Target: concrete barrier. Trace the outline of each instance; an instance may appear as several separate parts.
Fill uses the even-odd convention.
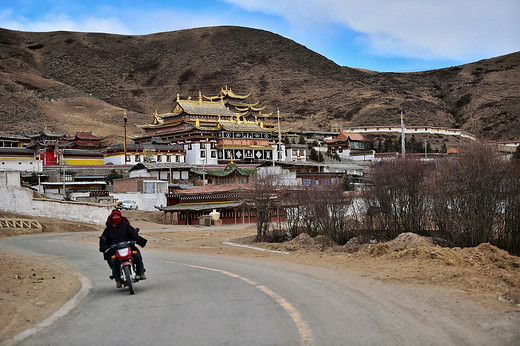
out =
[[[21,186],[20,172],[0,172],[0,210],[26,215],[55,218],[64,220],[84,222],[103,225],[114,206],[83,202],[75,202],[55,200],[40,198],[34,198],[34,191],[30,189]]]

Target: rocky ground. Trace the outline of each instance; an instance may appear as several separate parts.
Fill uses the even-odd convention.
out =
[[[493,312],[520,314],[520,259],[487,243],[473,248],[455,249],[436,246],[430,239],[407,233],[387,243],[371,244],[359,244],[354,240],[343,246],[332,246],[320,237],[313,238],[303,235],[283,244],[253,243],[255,228],[249,228],[225,231],[202,227],[187,231],[179,227],[179,231],[146,233],[147,229],[159,230],[170,226],[162,224],[162,214],[139,211],[127,211],[126,215],[134,225],[143,229],[142,233],[149,241],[146,248],[162,251],[180,251],[209,253],[226,256],[260,257],[278,261],[287,261],[314,267],[334,268],[340,272],[344,270],[357,272],[361,275],[381,281],[402,285],[437,287],[448,290],[453,297],[471,300]],[[78,291],[80,283],[74,273],[63,267],[50,266],[19,253],[10,253],[0,247],[0,334],[1,341],[42,320],[54,312]],[[101,226],[74,223],[53,219],[37,218],[43,226],[43,232],[85,231],[90,230],[101,232]],[[290,252],[286,255],[226,245],[222,242],[248,244],[260,248]],[[97,242],[96,235],[78,237],[73,241]],[[32,232],[27,230],[15,234],[0,230],[0,236],[4,237]],[[0,213],[0,217],[9,217],[10,214]]]

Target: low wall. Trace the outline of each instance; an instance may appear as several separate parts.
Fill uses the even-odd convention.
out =
[[[92,203],[63,201],[40,198],[33,198],[34,191],[21,186],[20,172],[0,172],[0,210],[26,215],[34,216],[55,218],[64,220],[84,222],[103,225],[105,222],[113,207],[111,206]]]

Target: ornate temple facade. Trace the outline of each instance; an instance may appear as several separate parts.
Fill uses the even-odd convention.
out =
[[[197,99],[181,100],[179,94],[172,112],[162,114],[154,114],[152,123],[144,125],[137,125],[145,132],[132,138],[136,144],[150,143],[155,137],[169,143],[182,145],[186,151],[186,163],[197,165],[220,165],[232,162],[236,164],[259,164],[266,161],[285,160],[285,147],[280,136],[287,131],[281,131],[278,127],[277,118],[270,113],[263,113],[264,107],[259,107],[257,102],[253,103],[248,102],[249,95],[237,95],[228,87],[222,89],[217,96],[203,96],[200,91]]]

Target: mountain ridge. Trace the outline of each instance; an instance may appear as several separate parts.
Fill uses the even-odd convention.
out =
[[[222,26],[190,29],[139,36],[58,31],[41,33],[15,31],[0,29],[0,109],[2,132],[15,133],[41,130],[44,126],[57,132],[92,131],[97,135],[106,136],[115,141],[122,139],[122,113],[127,112],[129,120],[129,135],[139,132],[133,124],[151,123],[153,111],[166,112],[171,110],[179,93],[181,98],[197,97],[200,90],[203,95],[216,95],[222,87],[228,86],[237,94],[251,94],[250,100],[266,107],[267,114],[280,107],[284,127],[326,131],[335,123],[345,126],[394,125],[399,124],[399,114],[403,110],[408,125],[460,128],[486,140],[508,140],[520,138],[520,121],[517,115],[520,110],[520,52],[463,65],[428,71],[400,73],[379,72],[341,66],[298,43],[271,32],[243,27]]]

